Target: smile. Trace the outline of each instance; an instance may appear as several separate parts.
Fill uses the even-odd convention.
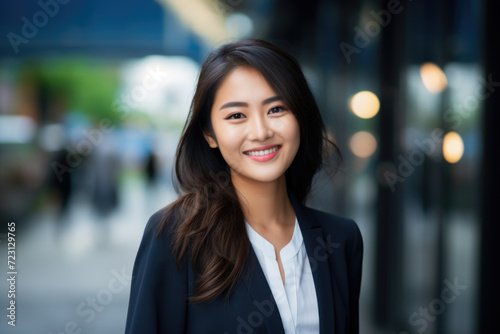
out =
[[[257,151],[248,151],[244,152],[244,154],[252,156],[262,156],[274,153],[275,152],[279,149],[281,148],[280,144],[269,149]]]
[[[246,155],[251,159],[256,162],[263,163],[270,161],[273,161],[275,158],[279,153],[282,146],[280,145],[272,146],[270,145],[265,147],[261,147],[261,149],[242,152]]]

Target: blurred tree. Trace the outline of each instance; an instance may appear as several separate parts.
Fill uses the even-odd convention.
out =
[[[67,110],[78,111],[87,115],[92,121],[97,122],[102,119],[107,118],[115,123],[119,122],[119,114],[112,109],[112,103],[115,98],[119,83],[118,70],[117,66],[104,62],[73,58],[74,59],[52,60],[27,64],[23,69],[21,77],[21,81],[34,81],[38,85],[42,100],[48,101],[48,106],[63,101],[66,106]]]

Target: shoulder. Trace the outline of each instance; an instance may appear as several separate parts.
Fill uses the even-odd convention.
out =
[[[177,285],[184,285],[186,272],[186,268],[183,261],[178,262],[173,242],[174,238],[172,229],[168,228],[169,226],[162,227],[163,224],[169,224],[172,216],[168,216],[166,209],[162,209],[152,214],[145,227],[143,236],[138,249],[134,265],[133,274],[133,283],[142,284],[146,282],[151,285],[155,286],[159,289],[164,289],[162,282],[175,281]],[[165,217],[169,217],[167,221],[165,223]]]
[[[188,279],[186,267],[182,265],[178,266],[171,242],[173,238],[169,228],[161,228],[164,223],[169,223],[170,218],[165,222],[168,213],[167,209],[162,209],[151,215],[145,227],[143,236],[136,257],[133,270],[127,319],[126,333],[184,333],[185,317],[184,311],[188,294]]]
[[[143,262],[145,261],[158,264],[175,263],[174,249],[173,245],[174,235],[173,230],[171,227],[176,218],[170,213],[167,208],[162,208],[150,216],[145,227],[140,245],[137,253],[136,266],[140,265],[139,261]]]
[[[169,207],[163,207],[151,215],[148,220],[145,227],[144,232],[143,240],[146,239],[151,241],[156,240],[160,242],[171,242],[173,237],[172,227],[176,222],[175,215],[171,213]]]

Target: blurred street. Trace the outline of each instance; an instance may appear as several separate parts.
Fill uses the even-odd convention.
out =
[[[56,212],[48,211],[32,215],[29,220],[15,222],[18,227],[24,224],[30,226],[16,233],[17,264],[18,268],[16,301],[17,307],[16,328],[8,326],[4,314],[0,323],[0,333],[45,334],[72,333],[72,320],[82,329],[81,333],[95,333],[118,334],[124,331],[130,285],[129,279],[132,272],[134,258],[147,220],[152,213],[171,201],[175,194],[165,187],[148,186],[144,179],[137,177],[124,182],[119,193],[121,205],[105,219],[100,218],[95,213],[89,201],[85,197],[76,195],[71,199],[64,227],[58,228]],[[7,295],[3,292],[0,297],[1,305],[6,305]],[[2,254],[6,254],[6,243],[4,239],[0,246]],[[1,280],[0,291],[6,291],[6,280]],[[121,276],[123,282],[113,279]]]

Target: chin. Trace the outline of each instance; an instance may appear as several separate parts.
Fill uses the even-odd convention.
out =
[[[263,183],[269,183],[277,181],[282,177],[284,177],[284,173],[263,173],[259,175],[250,176],[252,175],[243,176],[246,178],[253,181]]]

